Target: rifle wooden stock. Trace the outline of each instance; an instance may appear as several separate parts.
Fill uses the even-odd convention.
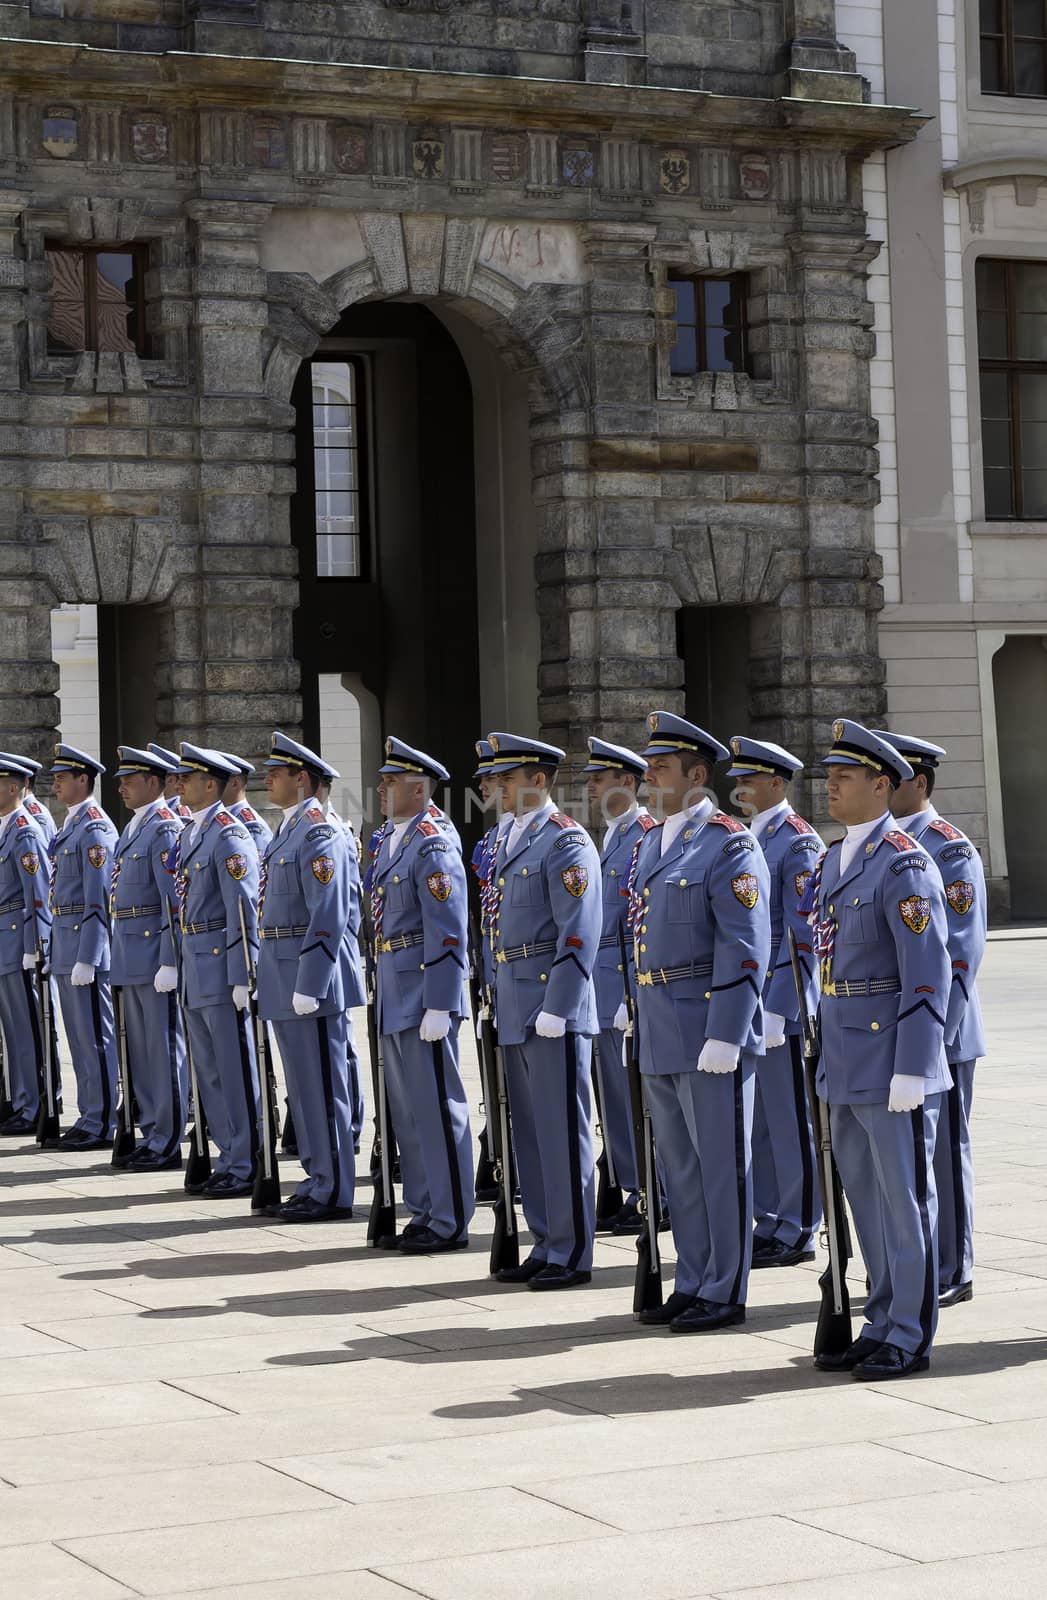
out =
[[[239,900],[238,907],[247,978],[248,998],[247,1010],[254,1031],[256,1060],[259,1079],[260,1140],[253,1181],[251,1204],[251,1212],[259,1212],[281,1203],[277,1141],[277,1096],[275,1072],[267,1027],[259,1013],[256,999],[257,971],[248,939],[243,901]]]
[[[192,1053],[190,1037],[181,1000],[181,971],[180,948],[175,934],[170,900],[166,900],[166,913],[178,979],[174,993],[186,1053],[190,1091],[194,1116],[193,1137],[185,1169],[184,1186],[188,1192],[196,1189],[211,1177],[212,1171],[204,1106],[201,1099]]]
[[[42,1042],[40,1099],[35,1138],[41,1148],[55,1148],[58,1143],[60,1131],[56,1061],[56,1038],[52,1008],[52,997],[49,974],[45,974],[45,964],[42,943],[37,948],[37,994]]]
[[[618,933],[625,1003],[629,1020],[625,1040],[628,1088],[638,1166],[639,1192],[638,1206],[644,1226],[637,1239],[637,1263],[634,1283],[633,1314],[637,1319],[642,1311],[660,1307],[663,1302],[660,1253],[658,1234],[662,1219],[661,1198],[652,1126],[644,1094],[636,1037],[635,1001],[631,990],[624,926],[619,922]]]
[[[375,1110],[375,1137],[372,1164],[373,1197],[369,1214],[366,1239],[369,1246],[376,1248],[396,1237],[396,1209],[392,1183],[391,1128],[381,1035],[378,1028],[376,988],[377,980],[373,933],[369,917],[365,914],[361,928],[367,988],[367,1032]]]
[[[118,1070],[121,1096],[113,1142],[112,1165],[118,1165],[132,1155],[136,1147],[132,1089],[128,1056],[125,1017],[121,987],[113,987],[112,992],[118,1061]]]
[[[842,1353],[852,1343],[852,1327],[846,1271],[852,1250],[843,1188],[832,1152],[829,1106],[817,1094],[816,1081],[820,1052],[816,1025],[807,1008],[805,985],[794,932],[789,928],[788,944],[802,1032],[807,1096],[811,1115],[824,1220],[823,1231],[829,1254],[829,1265],[819,1279],[821,1299],[814,1340],[813,1355]]]

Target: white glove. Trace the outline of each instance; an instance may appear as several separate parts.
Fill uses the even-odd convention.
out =
[[[712,1039],[707,1039],[700,1054],[697,1065],[699,1071],[720,1074],[730,1073],[737,1069],[740,1053],[740,1046]]]
[[[83,987],[91,985],[95,980],[95,966],[86,963],[76,962],[73,967],[70,980],[73,987]]]
[[[895,1074],[890,1081],[888,1108],[890,1112],[910,1112],[924,1105],[926,1089],[926,1080],[922,1077],[900,1074]]]
[[[319,1000],[299,993],[295,991],[291,1000],[296,1015],[302,1017],[314,1014],[319,1008]]]
[[[161,965],[154,978],[154,991],[159,994],[165,994],[174,992],[177,986],[177,967]]]
[[[629,1024],[628,1011],[626,1004],[623,1000],[619,1005],[614,1017],[612,1025],[614,1029],[624,1033],[627,1029]]]
[[[785,1033],[786,1023],[784,1017],[776,1013],[764,1012],[764,1041],[766,1050],[778,1048],[785,1043]]]
[[[535,1019],[535,1033],[540,1037],[554,1039],[564,1037],[566,1030],[566,1019],[546,1012],[542,1010]]]
[[[235,985],[232,989],[232,998],[234,1006],[238,1011],[243,1011],[247,1009],[249,994],[249,989],[248,985]]]
[[[37,964],[37,958],[36,954],[23,953],[22,965],[23,971],[30,971],[34,970]]]
[[[450,1013],[446,1011],[427,1009],[424,1014],[419,1029],[419,1036],[421,1041],[427,1043],[439,1042],[445,1038],[449,1031],[450,1025]]]

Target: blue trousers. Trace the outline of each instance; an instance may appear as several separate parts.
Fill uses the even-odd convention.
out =
[[[871,1286],[865,1304],[864,1336],[893,1344],[911,1356],[930,1350],[937,1323],[937,1199],[934,1179],[933,1158],[941,1095],[930,1095],[922,1108],[911,1113],[890,1113],[885,1103],[831,1106],[830,1123],[834,1153]]]
[[[307,1175],[295,1192],[326,1205],[351,1208],[354,1194],[355,1172],[346,1050],[346,1016],[344,1012],[327,1017],[305,1017],[271,1022],[285,1070],[288,1098],[296,1132],[299,1159]]]
[[[112,997],[108,974],[98,971],[94,983],[74,988],[69,975],[55,975],[62,1014],[77,1086],[78,1115],[73,1126],[97,1138],[111,1138],[115,1129],[117,1097],[117,1062]]]
[[[3,1032],[5,1049],[5,1069],[13,1110],[20,1115],[35,1120],[39,1110],[42,1061],[42,1046],[35,974],[20,969],[0,976],[0,1026]],[[54,995],[53,981],[51,986],[52,1004]]]
[[[144,1148],[165,1160],[178,1150],[185,1129],[188,1100],[188,1076],[185,1046],[175,994],[156,994],[152,982],[123,986],[120,992],[126,1035],[128,1063]]]
[[[591,1046],[589,1038],[569,1032],[563,1039],[545,1039],[531,1033],[524,1044],[502,1047],[509,1096],[513,1142],[523,1210],[534,1241],[531,1253],[535,1259],[584,1271],[592,1270],[595,1223],[595,1183],[590,1080]]]
[[[677,1253],[675,1290],[718,1305],[744,1304],[751,1262],[752,1224],[751,1134],[755,1083],[755,1056],[743,1051],[738,1068],[733,1073],[717,1074],[695,1071],[667,1074],[645,1074],[644,1080]]]
[[[446,1039],[436,1044],[420,1041],[417,1026],[383,1036],[383,1056],[388,1096],[400,1159],[403,1198],[413,1220],[444,1238],[466,1238],[475,1206],[472,1146],[467,1098],[458,1067],[457,1023],[453,1019]]]
[[[598,1051],[603,1102],[601,1109],[601,1120],[604,1145],[609,1147],[616,1181],[626,1195],[635,1195],[638,1188],[637,1164],[626,1073],[623,1057],[624,1034],[612,1028],[601,1030],[594,1044],[594,1062],[593,1081],[596,1082],[595,1056]]]
[[[974,1265],[974,1184],[970,1129],[970,1118],[973,1095],[975,1060],[970,1060],[949,1065],[954,1084],[951,1092],[944,1096],[938,1123],[934,1154],[934,1172],[938,1198],[938,1254],[940,1287],[944,1289],[972,1280]]]
[[[753,1198],[756,1236],[763,1239],[778,1239],[790,1246],[807,1247],[819,1225],[821,1216],[816,1175],[814,1147],[806,1095],[802,1046],[799,1036],[787,1036],[785,1044],[757,1058],[752,1143]]]
[[[229,1174],[243,1181],[252,1177],[259,1146],[258,1080],[253,1039],[245,1014],[237,1011],[230,1000],[184,1011],[194,1067],[209,1133],[218,1150],[215,1175]]]

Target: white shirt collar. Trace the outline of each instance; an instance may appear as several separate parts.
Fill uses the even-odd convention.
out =
[[[664,856],[688,823],[697,820],[705,821],[713,808],[711,800],[704,799],[693,806],[666,818],[663,824],[660,855]]]
[[[606,851],[614,834],[620,829],[627,828],[642,812],[646,813],[646,808],[642,808],[635,800],[622,814],[608,821],[605,828],[602,851]]]
[[[786,797],[776,805],[758,813],[749,821],[748,825],[750,829],[759,839],[764,831],[776,817],[783,816],[790,810],[790,801]]]
[[[870,821],[848,827],[841,847],[840,866],[841,875],[848,869],[866,840],[886,822],[890,825],[894,820],[888,811],[881,816]]]
[[[911,831],[911,825],[918,821],[930,822],[936,820],[939,814],[933,805],[929,804],[926,808],[912,815],[895,819],[895,826],[902,831]]]
[[[148,814],[165,803],[163,796],[150,801],[132,811],[131,817],[128,825],[129,836],[134,834],[138,831]]]
[[[13,818],[18,815],[19,811],[25,809],[20,801],[8,814],[0,819],[0,838],[5,833]]]
[[[554,801],[550,798],[542,806],[518,816],[514,816],[507,838],[507,848],[512,849],[518,842],[528,828],[544,821],[555,809]]]
[[[94,803],[94,796],[89,796],[82,800],[67,808],[66,814],[64,819],[63,826],[67,826],[76,819],[82,809]]]

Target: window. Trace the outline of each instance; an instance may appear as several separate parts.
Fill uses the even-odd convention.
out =
[[[982,259],[976,265],[976,291],[986,516],[991,519],[1047,519],[1047,263]]]
[[[356,359],[318,360],[311,363],[314,496],[318,578],[365,578],[366,547],[363,432],[363,399],[364,369]]]
[[[47,334],[49,355],[65,355],[87,351],[149,354],[145,323],[144,280],[148,252],[142,247],[87,249],[48,245],[45,254],[54,274]]]
[[[674,375],[691,375],[701,372],[745,372],[749,370],[746,312],[748,281],[742,274],[719,278],[707,277],[695,278],[669,272],[668,284],[673,293],[675,304],[673,316],[677,336],[670,352],[670,372]]]
[[[1010,96],[1047,97],[1047,0],[980,0],[981,85],[983,92]]]

